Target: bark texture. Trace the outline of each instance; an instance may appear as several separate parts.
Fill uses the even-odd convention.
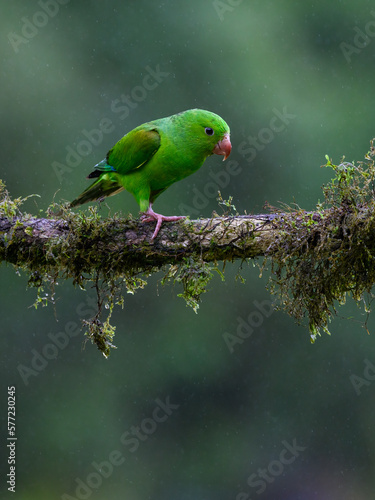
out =
[[[148,266],[157,266],[176,263],[184,258],[194,256],[208,262],[230,259],[243,259],[265,255],[278,230],[278,222],[287,216],[273,215],[248,215],[228,217],[219,217],[173,223],[164,223],[158,236],[153,242],[151,238],[154,228],[154,223],[143,223],[137,220],[97,220],[83,221],[77,218],[71,220],[15,217],[11,220],[4,218],[0,219],[0,256],[2,260],[15,265],[25,266],[31,269],[40,265],[61,266],[61,260],[55,252],[59,247],[63,248],[66,255],[72,260],[66,259],[66,265],[73,264],[76,257],[86,249],[85,259],[82,259],[83,271],[95,268],[103,261],[107,261],[109,255],[115,256],[116,267],[122,262],[125,271],[132,263],[133,258],[138,267],[142,261]]]

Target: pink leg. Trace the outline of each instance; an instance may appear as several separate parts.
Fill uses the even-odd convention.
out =
[[[150,204],[147,210],[143,216],[142,217],[142,222],[150,222],[156,220],[157,222],[155,230],[151,239],[154,240],[157,235],[159,231],[163,221],[177,221],[185,218],[185,216],[164,216],[153,211],[152,209],[152,205]]]

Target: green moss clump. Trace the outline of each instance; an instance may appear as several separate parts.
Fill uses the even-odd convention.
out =
[[[315,211],[308,213],[302,210],[292,211],[293,217],[284,217],[280,212],[277,218],[281,234],[269,249],[268,255],[271,260],[272,275],[269,285],[269,290],[279,298],[281,308],[300,322],[307,316],[312,342],[322,331],[329,333],[328,325],[338,305],[345,303],[348,294],[360,305],[365,302],[365,313],[369,309],[366,299],[375,282],[375,186],[374,147],[371,141],[371,149],[366,155],[364,161],[355,163],[346,162],[344,157],[337,166],[326,156],[327,162],[323,167],[331,168],[335,175],[329,184],[323,187],[325,202],[317,204]]]
[[[37,293],[34,306],[45,306],[55,302],[55,289],[59,281],[71,279],[74,285],[84,290],[89,286],[96,288],[97,298],[97,311],[94,317],[84,319],[83,324],[86,336],[107,358],[114,347],[113,342],[115,328],[110,322],[112,312],[115,305],[124,306],[124,293],[134,294],[137,290],[146,286],[148,276],[164,268],[163,255],[159,256],[158,264],[153,264],[155,253],[153,246],[147,241],[141,241],[128,252],[122,252],[114,238],[117,233],[121,242],[126,231],[139,232],[141,222],[130,215],[124,218],[117,215],[102,220],[98,212],[98,206],[91,206],[76,213],[66,206],[54,203],[47,209],[47,216],[55,227],[56,223],[65,228],[61,236],[47,237],[41,247],[35,246],[23,245],[16,230],[21,227],[24,234],[31,238],[34,234],[31,226],[24,228],[23,222],[32,217],[21,213],[20,207],[25,199],[12,200],[0,180],[0,217],[12,221],[12,237],[3,247],[6,254],[0,256],[5,260],[15,263],[17,270],[24,270],[28,275],[28,286],[36,288]],[[167,265],[167,271],[163,283],[170,281],[183,285],[183,292],[179,295],[197,312],[200,296],[204,292],[212,276],[211,269],[216,268],[198,259],[176,260],[176,265]],[[107,252],[98,251],[105,242]],[[101,318],[108,310],[106,320]]]
[[[174,283],[179,283],[183,285],[183,293],[178,294],[178,297],[184,298],[186,305],[192,307],[195,313],[198,312],[201,295],[207,291],[207,287],[213,276],[213,271],[217,272],[224,281],[224,274],[218,269],[217,265],[209,264],[201,260],[197,260],[192,258],[188,258],[178,265],[170,265],[168,271],[161,283],[164,284],[168,281],[172,281]]]

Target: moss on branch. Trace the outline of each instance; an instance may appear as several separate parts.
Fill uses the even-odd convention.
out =
[[[110,353],[115,329],[109,322],[113,306],[123,302],[123,290],[132,293],[146,285],[148,276],[161,270],[165,273],[164,283],[170,281],[180,283],[183,289],[180,295],[197,311],[201,294],[205,292],[213,273],[218,272],[224,277],[217,264],[221,261],[228,262],[264,257],[262,267],[271,267],[271,277],[268,285],[270,292],[277,296],[279,307],[300,322],[307,316],[312,341],[322,330],[328,333],[328,324],[338,305],[344,303],[348,293],[360,305],[371,292],[375,279],[375,186],[374,148],[371,141],[371,150],[367,153],[363,162],[333,164],[328,157],[325,166],[332,169],[334,176],[331,182],[323,188],[325,202],[317,204],[315,210],[307,212],[297,207],[271,208],[270,213],[259,215],[227,215],[192,221],[188,219],[175,223],[164,223],[156,240],[151,240],[154,225],[129,216],[125,218],[118,216],[102,219],[94,206],[76,213],[61,206],[52,205],[45,218],[37,218],[21,212],[22,199],[12,200],[0,180],[0,259],[28,272],[30,286],[36,287],[38,291],[36,303],[46,302],[43,290],[47,285],[53,292],[48,300],[54,300],[54,289],[58,280],[72,278],[74,286],[85,288],[90,281],[95,284],[98,300],[98,310],[96,316],[85,320],[86,334],[106,357]],[[103,307],[110,311],[105,321],[101,321]],[[53,215],[57,209],[61,212],[58,217]],[[230,208],[231,202],[223,202]]]

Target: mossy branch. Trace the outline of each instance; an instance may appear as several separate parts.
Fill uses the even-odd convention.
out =
[[[118,218],[101,219],[93,209],[90,215],[77,215],[67,211],[60,219],[37,218],[21,215],[12,219],[0,218],[0,258],[6,262],[32,270],[44,266],[52,272],[56,270],[65,272],[70,276],[102,270],[121,273],[141,269],[156,268],[168,264],[175,264],[187,258],[201,259],[207,262],[251,258],[265,255],[269,246],[279,234],[280,220],[294,219],[294,214],[274,215],[239,215],[170,223],[164,223],[157,238],[151,241],[155,223],[143,223],[139,220],[131,218],[123,219]]]
[[[356,164],[345,162],[335,165],[327,158],[327,166],[333,169],[335,175],[330,184],[324,188],[325,202],[317,204],[316,209],[308,212],[298,208],[271,209],[271,213],[259,215],[227,215],[191,221],[189,219],[175,223],[164,223],[158,237],[152,242],[153,223],[143,223],[138,219],[116,217],[101,219],[96,206],[77,213],[62,207],[60,217],[36,218],[18,211],[23,199],[11,200],[3,185],[0,195],[0,259],[28,272],[30,285],[38,288],[40,292],[47,283],[53,288],[57,280],[72,278],[74,284],[84,288],[89,281],[94,282],[98,296],[98,314],[85,322],[88,336],[107,357],[115,330],[109,322],[113,305],[123,303],[122,288],[132,293],[145,285],[147,276],[162,269],[166,273],[163,282],[170,280],[182,284],[184,292],[180,294],[195,311],[214,271],[220,272],[218,262],[251,259],[264,256],[262,268],[268,265],[272,271],[268,289],[279,298],[278,305],[299,321],[307,316],[312,340],[323,330],[328,333],[328,324],[337,304],[343,303],[348,293],[359,303],[370,293],[375,282],[375,183],[374,150],[371,142],[371,150],[365,157],[366,161]],[[100,319],[103,304],[110,312],[104,324]],[[46,300],[39,293],[38,302]],[[230,207],[232,203],[220,201]]]

